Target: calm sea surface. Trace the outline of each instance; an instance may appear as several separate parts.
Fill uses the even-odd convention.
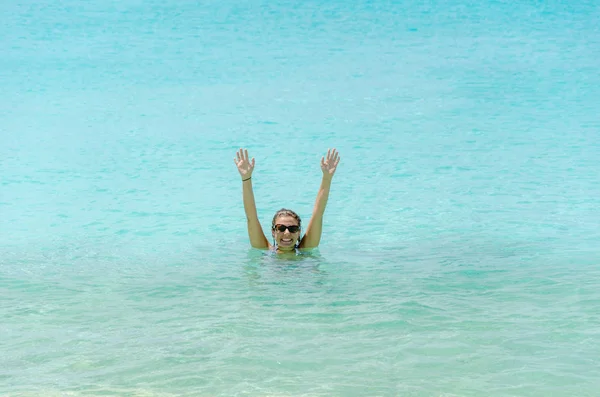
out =
[[[0,396],[40,396],[415,396],[517,396],[596,397],[600,390],[600,5],[591,1],[300,1],[76,1],[6,0],[0,8]],[[243,146],[257,159],[253,180],[260,220],[267,229],[274,211],[292,207],[308,223],[320,180],[319,161],[329,148],[336,147],[343,158],[333,181],[320,248],[290,261],[250,249],[234,155]]]

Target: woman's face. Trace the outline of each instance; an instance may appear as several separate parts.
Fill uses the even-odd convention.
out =
[[[275,227],[272,232],[275,242],[279,250],[286,251],[290,251],[294,250],[300,236],[300,230],[297,219],[291,216],[284,215],[277,218],[275,223]]]

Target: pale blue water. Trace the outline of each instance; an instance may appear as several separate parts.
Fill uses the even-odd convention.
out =
[[[594,2],[335,1],[244,2],[72,1],[8,1],[0,4],[0,220],[0,396],[600,396],[600,116],[600,10]],[[337,147],[343,159],[333,182],[320,249],[291,262],[251,251],[246,233],[239,178],[232,160],[238,147],[247,147],[258,163],[253,178],[260,219],[266,226],[277,209],[290,206],[308,221],[319,183],[319,160],[329,147]]]

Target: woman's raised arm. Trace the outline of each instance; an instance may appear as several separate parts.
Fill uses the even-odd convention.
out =
[[[299,248],[314,248],[318,246],[321,238],[323,222],[323,218],[329,195],[332,179],[341,158],[335,148],[328,150],[326,158],[324,156],[321,160],[321,167],[323,174],[321,183],[314,206],[313,212],[304,236],[301,241]]]
[[[268,249],[269,245],[258,218],[252,185],[252,179],[251,179],[255,164],[255,159],[249,160],[248,151],[241,148],[237,153],[234,159],[242,180],[243,190],[243,200],[244,208],[247,220],[248,233],[252,247],[263,249]]]

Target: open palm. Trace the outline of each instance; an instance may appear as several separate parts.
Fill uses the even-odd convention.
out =
[[[340,159],[339,155],[335,148],[333,149],[329,149],[326,156],[321,159],[321,168],[323,172],[324,176],[328,176],[332,177],[335,172]]]
[[[251,177],[255,164],[255,159],[249,160],[248,151],[249,150],[239,149],[234,159],[234,163],[235,163],[242,178],[242,179],[246,179]]]

